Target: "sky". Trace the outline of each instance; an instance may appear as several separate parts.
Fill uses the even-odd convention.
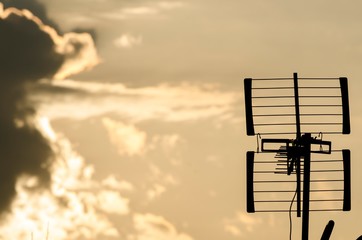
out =
[[[358,170],[362,167],[359,159],[362,110],[360,106],[362,85],[360,80],[362,57],[361,2],[353,0],[348,2],[319,0],[303,2],[275,0],[236,1],[174,0],[0,0],[0,134],[0,173],[2,197],[0,201],[0,239],[103,240],[121,239],[128,240],[178,240],[289,239],[289,218],[287,213],[258,213],[250,214],[246,212],[246,151],[256,151],[256,138],[246,136],[243,84],[243,78],[292,77],[295,71],[302,77],[348,77],[351,115],[351,135],[331,137],[334,149],[349,148],[352,153],[352,212],[310,213],[310,239],[319,239],[328,220],[334,219],[335,223],[332,240],[356,239],[361,235],[360,222],[362,191],[358,184],[361,180]],[[301,219],[293,215],[293,239],[300,239]]]

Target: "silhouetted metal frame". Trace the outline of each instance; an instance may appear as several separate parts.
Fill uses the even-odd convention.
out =
[[[296,132],[288,132],[282,133],[266,132],[261,134],[265,135],[284,134],[295,134],[300,137],[301,132],[300,125],[309,125],[309,123],[300,123],[300,116],[302,115],[309,116],[313,115],[315,116],[319,114],[299,114],[299,107],[342,107],[342,114],[320,114],[320,116],[326,115],[333,116],[342,115],[342,123],[325,123],[323,124],[337,125],[342,124],[342,132],[325,132],[325,134],[350,134],[350,121],[349,104],[348,81],[347,77],[333,78],[298,78],[297,72],[293,74],[293,79],[289,78],[280,78],[260,79],[244,78],[244,88],[245,106],[247,134],[248,136],[252,136],[256,135],[254,127],[259,124],[254,124],[253,108],[268,107],[273,108],[288,107],[294,107],[295,111],[296,123],[295,121],[296,128]],[[263,106],[255,105],[254,107],[252,102],[253,96],[253,89],[252,84],[253,80],[293,80],[294,86],[292,87],[287,87],[287,89],[294,88],[294,96],[289,96],[295,98],[295,105],[283,105]],[[312,97],[310,96],[299,96],[298,88],[299,89],[298,83],[299,79],[304,80],[311,80],[315,79],[320,80],[339,80],[340,86],[338,87],[299,87],[302,88],[314,88],[329,89],[327,88],[335,89],[340,88],[342,101],[341,105],[337,104],[323,105],[322,104],[316,105],[312,105],[308,104],[300,105],[299,100],[300,97]],[[274,114],[266,115],[268,114],[259,116],[271,116],[278,115],[278,114]],[[271,87],[272,88],[254,88],[257,89],[275,89]],[[281,116],[286,116],[289,114],[279,114]],[[332,97],[330,96],[318,96],[322,98],[325,97]],[[313,134],[319,134],[314,132],[310,132]],[[281,88],[275,87],[276,90]],[[278,125],[277,123],[272,125]]]
[[[298,77],[297,73],[293,73],[294,92],[295,106],[296,127],[296,139],[299,139],[301,136],[300,119],[299,98]],[[300,217],[301,215],[301,180],[300,161],[300,157],[296,157],[296,183],[297,187],[296,187],[297,207],[297,217]]]
[[[248,151],[247,154],[246,158],[246,162],[247,166],[246,165],[247,170],[246,175],[247,193],[246,191],[247,197],[247,212],[250,213],[254,213],[255,211],[254,192],[254,154],[256,154],[252,151]]]
[[[302,220],[302,240],[308,240],[309,230],[309,222],[310,192],[310,183],[311,151],[311,133],[307,133],[302,136],[304,161],[303,160],[304,165],[303,178],[304,176],[303,183],[303,199]]]
[[[343,161],[344,175],[344,188],[343,207],[343,211],[350,211],[351,209],[351,171],[350,154],[350,150],[346,149],[343,149],[342,152]]]
[[[245,79],[244,80],[244,85],[245,103],[246,120],[247,126],[247,134],[248,136],[252,136],[255,135],[254,128],[253,118],[252,101],[252,80],[251,78],[247,78]]]
[[[303,156],[303,193],[302,240],[308,240],[309,230],[309,212],[314,210],[310,210],[310,188],[311,158],[311,153],[320,153],[331,154],[331,142],[318,140],[311,137],[311,133],[301,133],[300,111],[298,84],[298,75],[294,72],[293,77],[295,107],[296,127],[296,140],[284,139],[262,139],[262,152],[285,152],[291,144],[302,151],[302,154],[297,154],[293,156],[296,161],[297,189],[297,216],[300,217],[301,206],[301,173],[300,168],[301,156]],[[323,115],[342,115],[342,134],[350,134],[350,122],[347,78],[339,77],[342,105],[310,105],[310,106],[342,107],[342,114],[320,114]],[[247,135],[251,136],[255,135],[254,126],[261,125],[284,125],[282,124],[254,124],[253,106],[252,99],[252,78],[244,78],[245,107],[247,131]],[[350,150],[342,149],[344,182],[343,195],[343,211],[350,211],[351,207],[351,193]],[[254,191],[254,158],[255,152],[248,151],[247,156],[247,212],[251,213],[255,212]],[[273,143],[284,143],[286,148],[276,149],[268,149],[263,146],[266,142]],[[328,145],[328,151],[311,151],[311,144]],[[275,106],[254,106],[255,107],[293,107],[293,105],[277,105]],[[271,88],[256,88],[259,89],[292,89],[289,87],[273,87]],[[333,227],[329,226],[325,232],[329,238]],[[290,80],[288,77],[281,79],[254,79],[257,80]],[[256,98],[279,98],[272,96],[266,96],[264,97],[253,97]],[[290,133],[261,133],[264,134],[292,134]],[[294,116],[289,114],[279,114],[282,116]],[[283,96],[282,98],[289,98],[294,96]],[[266,118],[269,114],[260,114]],[[336,79],[334,78],[317,78],[320,79]],[[336,96],[319,96],[322,97],[338,97]],[[305,80],[309,80],[309,78],[301,78]],[[278,114],[272,114],[272,116],[278,116]],[[319,115],[317,114],[305,114],[308,115]],[[326,87],[329,88],[339,88],[337,87]],[[308,107],[309,105],[303,105],[304,107]],[[339,132],[329,132],[334,134]],[[319,89],[324,87],[315,87]],[[312,87],[303,87],[306,88],[314,88]]]
[[[343,77],[339,78],[341,89],[342,104],[343,122],[343,126],[342,133],[345,134],[350,134],[350,118],[349,107],[348,84],[347,79],[346,77]]]

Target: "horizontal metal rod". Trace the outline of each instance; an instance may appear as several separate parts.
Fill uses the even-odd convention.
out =
[[[260,105],[252,106],[255,108],[282,108],[295,107],[295,105],[291,105],[293,104],[289,105]],[[323,104],[318,104],[314,105],[310,104],[298,105],[301,107],[342,107],[342,105],[332,104],[333,105]]]
[[[333,104],[331,105],[326,104],[325,106],[324,104],[314,105],[305,104],[303,105],[303,104],[298,106],[303,107],[342,107],[342,105]]]
[[[258,164],[276,164],[279,162],[275,161],[256,161],[253,163]]]
[[[329,169],[325,170],[312,170],[309,172],[342,172],[345,170],[332,169]]]
[[[256,183],[292,183],[296,182],[296,180],[292,181],[293,180],[274,180],[270,181],[266,180],[257,180],[253,182]],[[318,182],[316,183],[321,182],[342,182],[345,180],[337,179],[322,179],[320,180],[310,180],[310,182]],[[303,182],[303,180],[300,181]]]
[[[293,126],[297,124],[295,123],[256,123],[258,124],[254,124],[254,126],[284,126],[282,125],[289,126]],[[334,122],[329,122],[325,123],[319,122],[308,122],[306,123],[300,123],[300,125],[341,125],[344,123]]]
[[[295,114],[256,114],[252,116],[255,117],[274,117],[291,116],[295,116]],[[300,116],[343,116],[343,114],[327,113],[317,113],[313,114],[300,114]]]
[[[340,89],[340,87],[328,86],[300,86],[299,89]],[[251,89],[260,90],[277,90],[290,89],[294,89],[294,87],[290,87],[284,86],[286,87],[254,87]]]
[[[259,132],[254,135],[258,134],[263,135],[294,135],[297,133],[293,132]],[[323,132],[324,135],[333,134],[342,134],[342,132]],[[318,134],[321,132],[310,132],[308,133],[314,134]]]
[[[332,149],[331,152],[342,152],[342,150],[340,149]],[[289,133],[274,133],[277,134],[295,134],[295,132],[291,132]],[[260,152],[257,154],[270,154],[270,152]],[[332,159],[332,161],[341,161],[341,159]],[[320,134],[320,132],[312,132],[312,134]],[[331,161],[331,159],[329,160],[320,160],[323,161]],[[323,132],[323,134],[329,133],[327,132]],[[261,135],[266,133],[260,133]],[[333,132],[328,132],[331,133],[335,133]],[[339,131],[338,133],[340,133]],[[314,161],[316,161],[315,159]]]
[[[311,114],[300,114],[300,116],[342,116],[343,114],[328,113],[319,113],[313,114],[309,113]]]
[[[270,171],[254,171],[254,173],[258,174],[267,173],[282,174],[287,174],[287,172]],[[343,170],[332,169],[329,169],[325,170],[312,170],[309,172],[343,172]],[[293,171],[291,174],[295,174]],[[303,173],[303,171],[300,172]]]
[[[277,99],[281,98],[279,99],[288,98],[294,98],[294,96],[256,96],[251,98],[256,99],[271,99],[275,98]]]
[[[277,170],[288,170],[284,167],[276,167],[278,168],[274,168]]]
[[[310,162],[343,162],[343,160],[313,160]]]
[[[252,107],[257,108],[270,108],[285,107],[295,107],[295,105],[257,105]]]
[[[317,199],[315,200],[308,200],[311,202],[343,202],[343,199]],[[277,203],[284,202],[289,202],[290,204],[291,200],[256,200],[253,202],[258,203],[256,202],[261,203],[266,203],[273,202]],[[302,198],[301,201],[302,202],[303,202]]]
[[[279,161],[272,160],[268,161],[267,160],[263,161],[255,161],[253,162],[259,164],[264,163],[268,163],[272,164],[272,163],[276,164],[280,162],[287,162],[287,160],[277,160]],[[313,160],[310,162],[343,162],[343,160]]]
[[[343,211],[343,209],[310,209],[312,210],[308,210],[313,212],[324,211]],[[257,210],[254,212],[289,212],[289,210]],[[298,210],[291,210],[291,212],[295,212]]]
[[[340,89],[340,87],[326,86],[327,87],[319,86],[302,86],[304,87],[299,87],[299,89]]]
[[[321,78],[298,78],[298,80],[339,80],[339,78],[335,78],[334,76],[334,78],[330,77],[323,77]]]
[[[307,122],[305,123],[301,123],[301,125],[341,125],[344,123],[336,122],[328,122],[324,123],[320,122]]]
[[[293,126],[297,123],[256,123],[258,124],[254,124],[254,126],[282,126],[284,125],[289,126]]]
[[[341,95],[307,95],[305,96],[299,96],[299,98],[341,98]]]
[[[291,80],[294,78],[252,78],[253,81],[260,81],[275,80]]]
[[[251,89],[255,90],[253,89],[258,90],[274,90],[289,89],[294,89],[294,87],[254,87]]]
[[[294,190],[255,190],[254,193],[293,193],[296,191]],[[310,192],[342,192],[345,190],[341,189],[312,189],[314,190],[310,190]],[[300,191],[303,192],[303,190]]]
[[[295,116],[295,114],[256,114],[252,116],[255,117],[273,117],[288,116]]]
[[[309,96],[299,96],[299,98],[341,98],[341,96],[339,95],[321,95],[315,96],[317,95],[311,95]],[[256,96],[251,98],[256,99],[277,99],[290,98],[294,98],[294,96]]]

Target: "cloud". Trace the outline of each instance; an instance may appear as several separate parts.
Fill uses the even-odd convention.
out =
[[[129,200],[121,196],[119,192],[117,192],[108,190],[106,191],[102,191],[97,195],[99,203],[98,205],[100,209],[107,213],[111,214],[126,215],[129,213],[129,208],[128,203],[129,205]]]
[[[224,230],[229,233],[235,236],[239,236],[241,235],[241,231],[240,230],[237,226],[231,224],[227,224],[224,226]]]
[[[224,231],[234,236],[243,236],[247,234],[247,233],[251,233],[255,231],[255,229],[263,223],[263,221],[260,217],[252,216],[246,213],[241,212],[237,212],[234,217],[226,219],[223,220]]]
[[[122,13],[126,15],[142,15],[155,14],[159,12],[154,8],[148,7],[135,7],[133,8],[126,8],[122,9]]]
[[[65,34],[61,37],[59,37],[58,41],[57,48],[62,54],[66,56],[65,60],[60,68],[57,72],[54,77],[57,79],[63,79],[69,76],[77,74],[86,70],[92,69],[95,66],[100,63],[93,39],[90,33],[79,33],[71,32]]]
[[[162,2],[157,2],[153,4],[145,5],[141,6],[127,7],[120,9],[114,10],[109,12],[101,13],[100,16],[104,18],[115,20],[123,20],[144,16],[156,16],[162,13],[162,12],[171,10],[185,6],[186,5],[182,2],[174,1],[160,1]]]
[[[102,122],[107,131],[110,138],[111,143],[116,146],[117,150],[120,155],[126,155],[130,156],[142,154],[145,150],[146,144],[146,140],[147,136],[145,132],[143,132],[132,125],[127,125],[120,121],[115,121],[109,118],[102,118]]]
[[[17,178],[26,175],[35,176],[38,180],[40,188],[49,186],[51,177],[50,168],[54,155],[48,140],[37,130],[34,121],[36,110],[28,100],[29,86],[36,84],[41,79],[62,78],[79,72],[87,68],[94,66],[97,62],[96,52],[91,38],[85,34],[76,34],[70,33],[60,36],[53,27],[44,24],[41,20],[28,10],[21,10],[14,8],[4,8],[0,2],[0,71],[1,75],[0,82],[0,131],[2,136],[0,140],[0,179],[2,183],[0,189],[2,196],[0,203],[0,214],[8,209],[16,193],[15,189]],[[41,15],[44,20],[48,19],[44,9],[35,0],[22,5],[30,6]],[[20,4],[20,1],[4,1],[6,6]],[[92,52],[94,54],[86,54]]]
[[[86,163],[84,159],[72,149],[72,146],[68,139],[53,131],[47,118],[36,118],[38,128],[50,144],[52,149],[56,156],[50,167],[51,172],[50,187],[41,191],[33,191],[36,186],[39,182],[36,177],[28,175],[24,175],[16,180],[16,190],[17,194],[12,204],[12,211],[1,219],[0,232],[0,239],[27,239],[30,233],[38,235],[44,231],[44,225],[49,224],[50,239],[56,240],[75,239],[92,239],[105,237],[108,239],[119,239],[120,235],[119,231],[112,222],[108,214],[122,216],[129,214],[129,200],[122,195],[131,188],[131,184],[124,181],[121,181],[114,176],[109,176],[99,182],[94,179],[94,168]]]
[[[154,8],[150,7],[135,7],[131,8],[124,8],[116,10],[111,11],[109,12],[101,13],[100,16],[107,19],[116,20],[123,20],[133,18],[137,16],[141,16],[154,15],[158,14],[158,10]]]
[[[178,232],[174,225],[173,225],[164,218],[160,216],[148,213],[146,214],[134,214],[133,220],[134,226],[137,232],[135,236],[128,236],[128,240],[149,240],[153,239],[162,240],[192,240],[193,238],[187,234]]]
[[[134,186],[130,183],[126,181],[119,180],[116,176],[112,175],[107,176],[102,182],[102,186],[106,187],[107,188],[119,191],[132,191],[134,190]]]
[[[113,41],[113,44],[118,48],[131,48],[138,45],[142,44],[142,42],[143,40],[141,36],[133,36],[129,34],[124,34],[122,35]]]
[[[163,85],[139,88],[130,88],[118,83],[79,82],[70,80],[65,80],[47,84],[37,85],[32,96],[32,101],[36,102],[42,115],[48,116],[52,119],[59,118],[85,119],[90,117],[113,113],[118,115],[130,122],[136,122],[155,119],[170,122],[189,121],[213,117],[220,120],[226,120],[233,117],[231,114],[234,103],[238,100],[238,94],[234,92],[219,91],[215,86],[202,85],[198,86],[187,84],[182,84],[177,86]],[[77,105],[73,104],[77,101]]]
[[[60,31],[58,24],[56,24],[53,20],[48,17],[47,11],[44,5],[35,0],[25,0],[27,1],[21,0],[3,0],[1,1],[6,9],[11,7],[16,8],[20,10],[24,10],[25,9],[31,12],[40,19],[44,24],[49,26],[53,28],[58,32]]]
[[[167,190],[166,189],[164,186],[163,186],[159,184],[154,184],[153,187],[148,190],[147,189],[147,194],[148,200],[153,200],[158,197]]]

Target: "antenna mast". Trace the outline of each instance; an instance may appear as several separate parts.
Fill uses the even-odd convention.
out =
[[[284,203],[288,203],[283,194],[284,199],[257,199],[260,195],[270,193],[295,193],[297,198],[297,206],[295,211],[298,217],[302,217],[302,240],[309,240],[309,211],[350,211],[351,207],[350,172],[350,151],[345,149],[341,150],[332,150],[332,142],[322,140],[323,134],[349,134],[350,132],[347,78],[298,78],[298,74],[294,73],[292,78],[262,78],[258,79],[246,78],[244,82],[247,135],[251,136],[276,135],[295,135],[295,139],[285,138],[262,138],[260,156],[264,156],[274,152],[276,160],[263,159],[260,161],[256,159],[255,152],[247,151],[247,209],[248,213],[259,212],[287,212],[288,210],[279,208]],[[333,183],[330,189],[316,189],[314,184],[311,190],[311,183],[319,182],[328,183],[343,182],[343,189],[333,189]],[[323,209],[323,205],[318,205],[310,210],[310,203],[327,202],[343,202],[343,207],[339,209]],[[271,184],[278,188],[290,185],[290,183],[296,184],[296,191],[279,189],[274,190],[266,189],[261,189],[260,185]],[[328,199],[319,197],[326,192],[343,192],[343,197]],[[323,240],[328,240],[335,223],[329,223],[323,235]],[[332,169],[325,163],[336,163],[341,161],[344,165]],[[296,175],[295,181],[285,180],[284,175]],[[343,174],[336,179],[332,179],[331,174],[338,172]],[[265,204],[269,205],[276,204],[274,209],[265,209]],[[270,163],[276,163],[275,171],[269,169]],[[335,154],[341,154],[341,160],[334,160]],[[318,169],[311,169],[311,162],[319,166]],[[261,210],[257,209],[256,204],[264,206]],[[318,156],[317,160],[312,160],[312,154]],[[310,174],[315,172],[319,174],[316,178]],[[269,180],[271,173],[274,178]],[[316,151],[314,146],[320,146]],[[300,189],[303,181],[303,191]],[[329,160],[327,155],[334,158]],[[300,199],[303,192],[303,200]],[[336,118],[341,120],[337,123]],[[278,143],[283,145],[277,147]],[[314,197],[310,198],[312,192]]]

